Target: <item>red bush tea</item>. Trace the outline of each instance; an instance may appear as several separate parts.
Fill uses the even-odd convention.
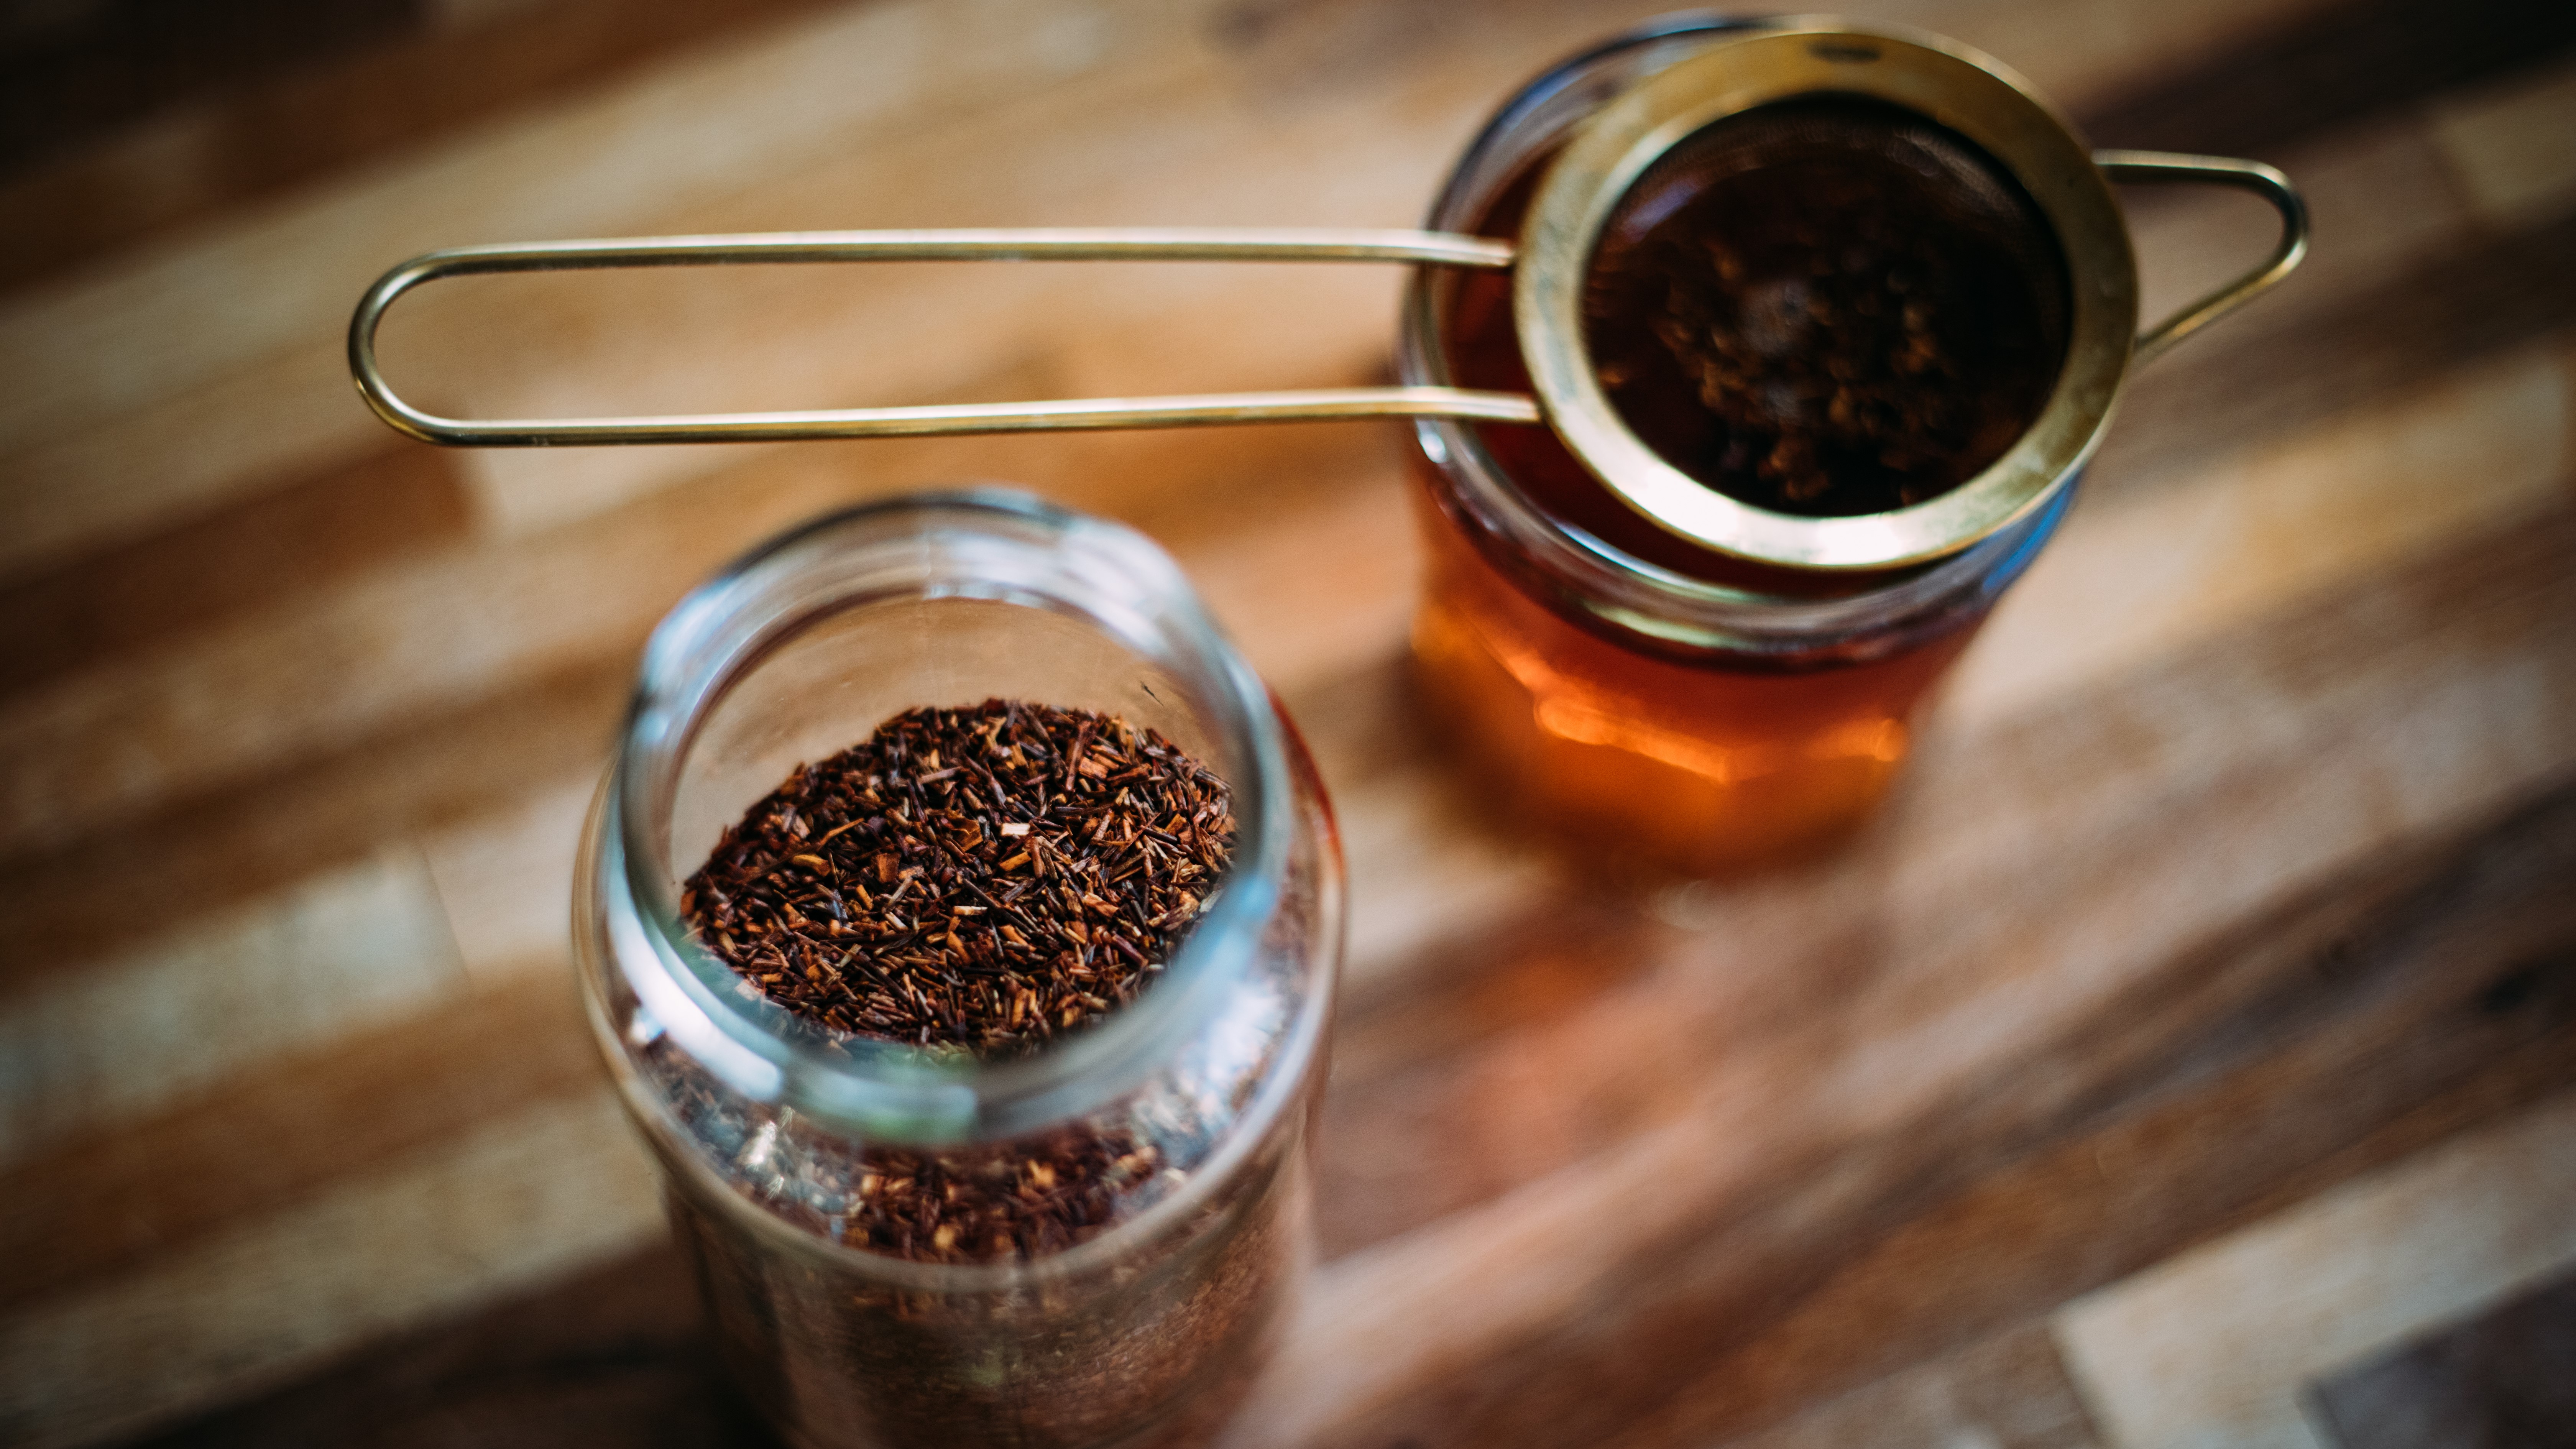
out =
[[[2041,413],[2066,352],[2066,268],[2044,219],[2015,180],[1963,138],[1897,107],[1845,96],[1761,106],[1709,126],[1670,150],[1631,186],[1606,224],[1588,269],[1584,308],[1595,369],[1620,416],[1648,446],[1708,488],[1771,510],[1814,517],[1879,513],[1934,499],[1992,465]]]
[[[1127,1005],[1162,972],[1231,859],[1235,830],[1224,782],[1159,735],[1108,715],[991,699],[970,709],[912,709],[884,723],[863,743],[797,771],[724,832],[705,865],[687,879],[680,901],[698,940],[739,974],[745,986],[807,1020],[850,1035],[1003,1058],[1037,1051]],[[1071,1128],[1033,1143],[939,1151],[868,1147],[856,1163],[852,1209],[825,1225],[836,1242],[926,1262],[1035,1258],[1085,1240],[1150,1198],[1160,1154],[1128,1133]]]

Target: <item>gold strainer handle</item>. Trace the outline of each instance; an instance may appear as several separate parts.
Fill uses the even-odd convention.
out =
[[[1515,251],[1507,242],[1433,232],[1333,230],[1066,229],[790,233],[639,238],[456,248],[424,254],[387,272],[365,294],[351,319],[348,348],[351,373],[361,395],[386,424],[416,439],[446,445],[509,446],[747,441],[1172,426],[1390,416],[1451,417],[1493,422],[1537,423],[1539,406],[1526,396],[1436,386],[698,415],[473,421],[429,415],[394,394],[375,356],[375,333],[386,309],[412,287],[455,275],[662,266],[917,260],[1060,260],[1357,261],[1509,269]]]
[[[2270,256],[2260,265],[2140,335],[2133,353],[2132,366],[2141,366],[2159,356],[2173,344],[2277,283],[2296,267],[2307,249],[2309,225],[2304,202],[2285,174],[2270,165],[2243,159],[2144,151],[2102,150],[2094,152],[2094,161],[2111,180],[2127,182],[2194,182],[2229,186],[2257,193],[2277,210],[2281,223],[2280,239]]]

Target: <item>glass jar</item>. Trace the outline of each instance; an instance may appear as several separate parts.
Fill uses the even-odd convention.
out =
[[[1547,428],[1418,420],[1418,493],[1428,570],[1412,641],[1428,697],[1503,798],[1593,853],[1685,875],[1723,871],[1829,841],[1859,822],[1882,796],[1907,752],[1917,706],[1969,641],[1997,594],[2026,567],[2073,497],[2072,472],[2027,516],[1962,551],[1930,564],[1865,572],[1794,569],[1725,556],[1663,532],[1608,493]],[[1635,82],[1761,23],[1678,16],[1621,37],[1540,77],[1501,108],[1452,173],[1430,216],[1431,229],[1513,238],[1546,164],[1582,122]],[[1512,324],[1511,279],[1501,272],[1423,272],[1407,296],[1399,364],[1405,383],[1532,391]]]
[[[654,632],[619,753],[589,820],[577,876],[574,931],[589,1017],[627,1105],[661,1163],[674,1233],[695,1264],[724,1365],[761,1412],[797,1445],[1157,1444],[1197,1439],[1226,1414],[1275,1339],[1309,1248],[1306,1148],[1343,935],[1343,872],[1332,817],[1302,744],[1250,669],[1215,630],[1174,564],[1141,535],[1015,494],[985,491],[899,500],[827,517],[761,548],[681,602]],[[1158,731],[1228,783],[1238,834],[1234,864],[1161,978],[1099,1024],[1032,1056],[1003,1063],[843,1035],[779,1009],[693,942],[680,915],[679,890],[727,825],[798,766],[849,747],[900,710],[999,697],[1094,710]],[[1096,1216],[1073,1245],[1033,1256],[921,1262],[853,1245],[853,1224],[889,1173],[958,1182],[1016,1172],[1069,1144],[1115,1157]]]

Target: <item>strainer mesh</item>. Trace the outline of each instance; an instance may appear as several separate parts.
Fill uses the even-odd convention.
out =
[[[1676,144],[1631,186],[1604,226],[1585,279],[1585,327],[1596,372],[1625,423],[1664,459],[1710,488],[1757,506],[1808,516],[1866,515],[1924,501],[1966,481],[2002,455],[2040,413],[2066,354],[2070,311],[2067,261],[2045,216],[2011,175],[1972,142],[1912,111],[1862,97],[1821,96],[1767,105],[1720,120]]]

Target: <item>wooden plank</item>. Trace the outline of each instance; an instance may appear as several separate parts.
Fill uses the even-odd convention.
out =
[[[2561,65],[2533,73],[2525,73],[2439,105],[2434,126],[2473,205],[2493,225],[2506,226],[2529,222],[2563,205],[2576,180],[2576,66]]]
[[[319,593],[377,567],[462,541],[470,529],[469,502],[449,454],[399,443],[351,467],[289,480],[235,504],[63,566],[0,584],[0,697],[17,694],[119,654],[149,650],[192,633]]]
[[[2071,1369],[2106,1427],[2127,1449],[2177,1449],[2216,1442],[2332,1448],[2312,1421],[2311,1386],[2337,1369],[2424,1331],[2483,1311],[2537,1281],[2576,1269],[2576,1144],[2576,1093],[2562,1093],[2510,1119],[2460,1136],[2389,1168],[2350,1182],[2271,1220],[2208,1243],[2067,1305],[2054,1320]],[[2560,943],[2562,982],[2576,963],[2576,938]]]
[[[66,1292],[293,1207],[526,1107],[595,1090],[603,1080],[568,974],[559,961],[555,969],[451,999],[435,1011],[343,1034],[322,1045],[282,1053],[167,1111],[72,1141],[0,1171],[0,1252],[13,1266],[0,1283],[0,1313]]]
[[[2565,1370],[2576,1358],[2576,1273],[2570,1273],[2462,1324],[2426,1336],[2376,1360],[2342,1372],[2316,1386],[2314,1403],[2342,1449],[2438,1449],[2447,1445],[2508,1442],[2576,1422],[2576,1381]]]
[[[359,1343],[629,1253],[662,1230],[658,1196],[642,1146],[606,1087],[589,1094],[536,1104],[322,1195],[146,1261],[118,1279],[23,1306],[0,1320],[0,1431],[14,1444],[57,1447],[125,1435],[307,1373]]]
[[[2165,75],[2075,108],[2084,127],[2099,145],[2263,157],[2304,133],[2363,113],[2396,107],[2472,81],[2547,62],[2576,46],[2576,17],[2548,0],[2469,0],[2437,8],[2407,5],[2403,0],[2359,0],[2266,27],[2268,34],[2241,39],[2211,64]]]
[[[2098,1449],[2102,1442],[2045,1326],[2032,1324],[1892,1375],[1760,1433],[1729,1442],[1730,1449],[1918,1449],[1922,1446],[1977,1446],[1981,1449]]]
[[[661,0],[554,0],[532,7],[377,3],[267,6],[248,23],[229,13],[210,46],[192,44],[186,32],[196,15],[133,6],[105,7],[92,26],[120,28],[119,40],[185,63],[189,74],[124,78],[109,88],[76,73],[22,67],[38,84],[0,87],[26,110],[70,93],[91,106],[103,99],[126,109],[130,123],[101,131],[95,114],[67,135],[62,111],[47,106],[41,155],[23,159],[0,184],[0,290],[19,288],[168,230],[576,89],[604,84],[635,67],[813,7],[814,0],[757,0],[712,7]],[[371,43],[317,66],[317,46],[346,42],[350,21],[393,20],[354,38]],[[243,65],[237,50],[246,43],[259,66]]]
[[[2414,268],[2431,266],[2485,238],[2445,147],[2422,114],[2375,112],[2308,135],[2274,152],[2276,163],[2293,179],[2310,213],[2310,249],[2292,275],[2247,309],[2196,335],[2184,347],[2131,376],[2131,399],[2166,375],[2218,364],[2283,309],[2328,306],[2327,296],[2348,301],[2389,286]],[[2278,215],[2258,198],[2231,189],[2171,184],[2118,187],[2140,272],[2140,318],[2150,325],[2232,281],[2270,253],[2279,235]],[[2126,408],[2113,426],[2113,443],[2132,435],[2136,413]]]
[[[1602,993],[1602,1003],[1495,1049],[1545,1073],[1555,1114],[1528,1125],[1585,1144],[1588,1155],[1488,1202],[1338,1260],[1319,1285],[1311,1325],[1259,1421],[1262,1443],[1420,1435],[1425,1443],[1470,1442],[1509,1423],[1560,1426],[1568,1442],[1598,1436],[1723,1354],[1841,1263],[1852,1241],[1962,1188],[1973,1159],[1960,1094],[2002,1072],[1996,1110],[2037,1114],[2113,1070],[2090,1033],[2129,1023],[2174,959],[2190,960],[2192,922],[2225,921],[2361,862],[2406,834],[2491,809],[2576,766],[2544,721],[2576,677],[2565,629],[2575,520],[2566,515],[2388,579],[2366,600],[2339,599],[2124,683],[2116,694],[2003,729],[1938,749],[1872,847],[1835,864],[1836,883],[1750,887],[1709,903],[1715,933],[1657,973]],[[1479,1096],[1465,1089],[1441,1111],[1416,1106],[1415,1182],[1443,1173],[1452,1125],[1480,1120]],[[1612,1119],[1621,1080],[1669,1076],[1680,1061],[1703,1063],[1685,1093],[1648,1095],[1642,1122]],[[2072,1031],[2086,1042],[2059,1075],[2002,1068]],[[1470,1089],[1489,1080],[1479,1062],[1457,1063],[1452,1075]],[[1430,1302],[1473,1300],[1477,1313],[1430,1312]],[[1969,920],[1950,907],[1963,898],[1987,903]],[[2496,1043],[2478,1040],[2464,1055],[2484,1063]],[[2461,749],[2491,762],[2458,774]]]
[[[2211,1010],[2213,991],[2236,997],[2202,1019],[2211,1041],[2163,1030],[2173,1055],[2124,1084],[2070,1066],[2119,1031],[2109,1015],[2098,1032],[1998,1079],[2065,1100],[2078,1113],[2050,1140],[1863,1245],[1845,1244],[1827,1278],[1673,1401],[1634,1441],[1652,1444],[1759,1422],[1783,1404],[1836,1390],[2029,1316],[2472,1127],[2508,1117],[2576,1080],[2576,1018],[2564,959],[2576,933],[2549,883],[2573,851],[2570,792],[2488,830],[2425,843],[2397,860],[2332,882],[2201,951],[2177,973],[2217,972],[2135,1008],[2150,1019]],[[2136,1063],[2137,1048],[2123,1037],[2113,1054]]]
[[[576,860],[590,807],[602,786],[603,769],[585,769],[500,809],[425,836],[421,850],[445,911],[463,970],[480,985],[488,985],[536,967],[557,968],[570,948],[570,917]]]
[[[633,682],[631,662],[617,660],[541,676],[507,695],[428,707],[358,747],[299,760],[292,771],[161,804],[117,831],[61,845],[0,872],[0,908],[12,913],[13,936],[0,950],[0,995],[17,990],[187,921],[292,887],[305,877],[347,865],[411,836],[486,814],[604,763],[620,708]],[[148,842],[153,852],[155,911],[130,910],[136,842]]]
[[[2576,457],[2576,373],[2554,346],[2500,356],[2271,446],[2161,478],[2112,477],[2078,500],[2072,517],[1996,612],[1947,685],[1938,718],[1964,728],[2026,709],[2092,680],[2106,679],[2302,598],[2326,594],[2442,545],[2567,499]]]
[[[358,292],[374,274],[412,252],[464,241],[645,231],[689,200],[723,196],[842,148],[870,149],[886,126],[904,130],[1044,87],[1098,58],[1098,49],[1067,45],[1064,30],[1009,5],[963,8],[889,3],[807,20],[714,49],[484,135],[467,135],[384,169],[364,169],[313,194],[228,216],[180,244],[142,250],[0,305],[0,375],[10,384],[0,426],[13,487],[0,497],[5,568],[69,549],[80,539],[130,529],[174,500],[198,502],[257,484],[260,467],[281,456],[318,468],[367,439],[378,425],[352,407],[336,339]],[[250,373],[266,375],[256,388],[227,384]]]
[[[222,13],[126,4],[54,7],[52,14],[13,15],[0,37],[0,174],[22,171],[34,161],[145,114],[167,100],[202,95],[332,60],[417,26],[420,8],[413,0],[366,0],[359,4],[326,0],[266,0]]]
[[[362,1352],[315,1380],[139,1441],[159,1449],[201,1449],[337,1441],[363,1423],[370,1445],[405,1446],[464,1442],[491,1449],[541,1449],[572,1442],[597,1445],[689,1445],[715,1449],[768,1449],[776,1442],[718,1376],[701,1325],[694,1279],[675,1249],[665,1247],[613,1260],[527,1298],[516,1298]]]
[[[90,961],[9,997],[0,1018],[0,1166],[66,1137],[113,1131],[123,1117],[147,1114],[275,1055],[309,1048],[354,1030],[427,1008],[462,989],[465,980],[439,899],[418,853],[398,850],[345,869],[308,877],[278,895],[152,940],[120,956]],[[146,895],[127,909],[149,917],[148,886],[133,866],[118,872],[117,885]]]
[[[2095,479],[2182,476],[2206,467],[2246,441],[2311,426],[2357,405],[2395,398],[2470,361],[2551,337],[2576,319],[2576,287],[2554,261],[2576,242],[2576,223],[2564,219],[2471,245],[2414,266],[2359,294],[2268,299],[2229,321],[2226,346],[2199,348],[2140,377],[2090,474]]]

